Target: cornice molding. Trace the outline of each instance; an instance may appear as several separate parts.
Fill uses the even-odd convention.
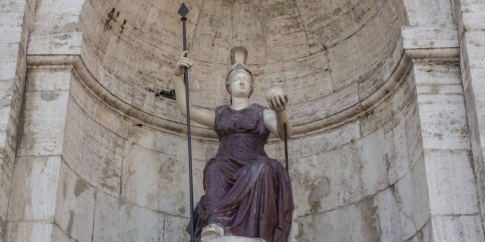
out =
[[[413,62],[418,61],[457,61],[459,57],[459,48],[441,48],[439,49],[416,49],[404,50],[400,60],[393,72],[380,88],[356,104],[339,112],[316,121],[307,124],[297,125],[293,127],[293,138],[297,138],[326,131],[344,124],[363,116],[391,96],[404,80],[407,74],[410,70]],[[27,62],[30,67],[43,68],[51,68],[55,66],[69,65],[73,67],[73,71],[79,78],[83,85],[91,95],[112,110],[136,122],[149,126],[162,132],[178,135],[183,135],[187,132],[185,124],[175,122],[147,112],[133,106],[119,98],[98,82],[98,81],[86,66],[80,54],[68,55],[41,55],[31,54],[27,56]],[[194,138],[211,141],[216,141],[217,137],[213,130],[201,127],[193,126],[191,130]]]

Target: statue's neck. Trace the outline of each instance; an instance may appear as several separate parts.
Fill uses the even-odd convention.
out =
[[[249,106],[249,100],[248,98],[232,97],[232,101],[231,108],[235,110],[240,110],[245,108]]]

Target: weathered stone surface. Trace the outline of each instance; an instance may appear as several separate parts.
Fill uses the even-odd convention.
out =
[[[298,233],[296,236],[296,241],[301,242],[310,242],[315,241],[314,232],[314,227],[315,229],[314,222],[314,215],[308,215],[306,216],[301,216],[296,219],[298,223]]]
[[[66,122],[65,143],[64,141],[63,156],[67,164],[83,179],[113,196],[119,196],[121,186],[122,162],[125,155],[124,151],[125,139],[105,128],[83,112],[83,110],[70,97],[69,101]]]
[[[471,165],[471,160],[468,151],[425,151],[426,166],[429,188],[429,193],[432,213],[439,215],[462,215],[475,214],[479,211],[475,180]]]
[[[155,211],[162,211],[169,214],[180,216],[189,216],[189,208],[185,205],[189,203],[188,195],[188,173],[187,175],[188,163],[185,159],[149,150],[137,145],[130,145],[126,158],[124,162],[124,167],[122,179],[123,187],[122,195],[127,200],[142,207],[148,208]],[[202,177],[198,176],[195,179],[198,183],[202,181]]]
[[[59,184],[57,195],[55,219],[56,225],[67,235],[77,241],[91,241],[92,239],[95,205],[95,189],[86,181],[80,177],[68,167],[66,163],[62,162],[60,167]]]
[[[374,204],[373,198],[371,197],[361,201],[358,203],[343,207],[324,213],[315,215],[315,225],[318,225],[318,229],[314,229],[315,238],[324,238],[329,241],[374,241],[379,240],[380,235],[379,232],[379,218],[377,212],[377,208]]]
[[[461,216],[437,216],[432,218],[433,226],[433,234],[435,238],[434,241],[481,241],[485,240],[480,215],[476,214],[475,215]]]
[[[483,85],[481,81],[485,75],[483,21],[484,3],[472,0],[438,0],[431,3],[415,0],[312,1],[304,0],[280,1],[187,1],[190,11],[188,22],[189,57],[197,61],[190,74],[191,98],[196,105],[212,108],[230,101],[223,84],[230,59],[227,50],[242,44],[249,49],[249,62],[257,84],[252,102],[264,104],[263,94],[268,86],[278,85],[288,89],[290,100],[288,110],[299,133],[289,141],[290,170],[297,209],[300,215],[297,219],[299,241],[407,241],[483,241],[483,229],[485,169],[483,162]],[[174,102],[157,95],[158,90],[169,88],[172,68],[182,48],[180,18],[176,13],[180,2],[147,0],[143,2],[86,0],[35,1],[14,0],[0,5],[0,237],[12,241],[108,241],[189,241],[185,231],[188,220],[187,142],[184,133],[185,118],[180,115]],[[205,162],[216,154],[218,142],[214,137],[197,136],[193,141],[195,192],[196,201],[203,193],[202,180]],[[283,142],[271,140],[267,147],[268,154],[281,161],[284,157]],[[411,50],[421,50],[424,59],[413,59],[411,72]],[[452,53],[457,53],[461,51],[459,68]],[[10,199],[9,221],[5,217]],[[379,97],[362,102],[366,97]]]
[[[17,160],[14,173],[14,181],[13,179],[11,198],[9,204],[9,208],[8,221],[48,221],[53,222],[56,208],[56,197],[59,184],[59,174],[61,163],[61,156],[45,156],[43,157],[22,157]]]
[[[55,224],[46,222],[10,222],[7,227],[7,234],[6,241],[17,242],[22,242],[26,241],[33,242],[72,242],[76,241],[71,239],[62,232]]]
[[[27,92],[23,113],[24,113],[24,127],[18,153],[19,156],[58,155],[62,154],[62,142],[64,135],[64,127],[66,118],[68,93],[68,89],[71,75],[69,69],[60,72],[56,72],[49,70],[45,70],[40,73],[33,72],[29,73]]]
[[[138,207],[125,201],[108,195],[103,192],[96,192],[96,208],[94,222],[93,241],[152,241],[163,241],[165,219],[164,215],[156,212]],[[182,237],[175,241],[181,241]]]

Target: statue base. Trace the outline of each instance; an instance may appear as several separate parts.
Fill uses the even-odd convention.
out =
[[[220,236],[222,237],[218,237],[210,239],[202,239],[202,242],[265,242],[265,240],[258,238],[251,238],[235,236]]]

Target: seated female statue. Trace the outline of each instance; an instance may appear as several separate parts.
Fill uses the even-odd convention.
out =
[[[203,185],[206,194],[201,198],[194,211],[194,228],[196,241],[203,239],[220,236],[229,235],[263,239],[268,242],[288,242],[292,219],[292,213],[294,208],[290,180],[286,171],[280,163],[268,157],[264,150],[264,146],[267,142],[271,133],[283,139],[284,126],[286,122],[288,137],[293,132],[286,112],[287,98],[282,92],[267,95],[269,109],[257,104],[250,104],[249,100],[254,88],[254,83],[251,71],[243,63],[237,63],[230,68],[226,81],[226,89],[231,96],[232,104],[217,107],[215,111],[190,105],[190,112],[191,120],[213,129],[217,134],[220,140],[220,145],[216,156],[208,161],[203,172],[204,176]],[[185,88],[183,79],[184,69],[192,66],[193,62],[183,56],[188,52],[183,52],[173,71],[173,83],[176,94],[178,106],[182,114],[186,117],[186,101]]]

